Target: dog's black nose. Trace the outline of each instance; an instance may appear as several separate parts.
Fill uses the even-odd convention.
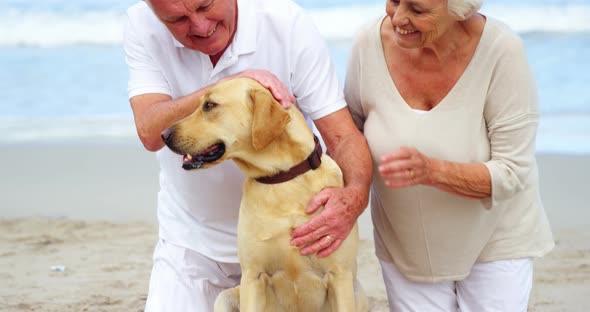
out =
[[[173,137],[173,132],[170,127],[161,133],[161,137],[166,145],[168,145],[171,141]]]

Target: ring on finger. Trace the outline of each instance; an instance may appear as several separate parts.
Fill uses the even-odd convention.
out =
[[[329,235],[326,235],[325,237],[327,241],[331,244],[333,242],[333,238]]]
[[[409,169],[408,172],[409,178],[412,179],[414,178],[414,173],[413,169]]]

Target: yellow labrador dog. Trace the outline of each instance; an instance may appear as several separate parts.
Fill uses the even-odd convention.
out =
[[[321,153],[321,148],[301,113],[293,105],[284,110],[274,99],[269,91],[252,79],[239,78],[218,83],[201,99],[198,107],[194,113],[163,132],[164,141],[171,150],[184,156],[182,166],[186,169],[208,168],[232,158],[246,177],[239,214],[238,231],[238,253],[242,272],[241,285],[223,292],[216,298],[215,311],[246,311],[259,312],[300,311],[304,312],[325,311],[368,311],[365,294],[356,280],[356,260],[358,240],[357,225],[337,251],[327,257],[301,256],[297,248],[290,246],[291,230],[305,222],[311,217],[303,211],[313,195],[328,187],[341,187],[343,183],[342,173],[336,163],[327,155]]]

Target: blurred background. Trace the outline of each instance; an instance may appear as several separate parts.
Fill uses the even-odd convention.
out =
[[[144,150],[137,137],[127,96],[127,71],[121,42],[127,10],[136,0],[0,0],[0,311],[139,311],[145,303],[153,247],[157,239],[156,204],[158,189],[158,165],[154,154]],[[550,255],[535,262],[535,282],[529,308],[533,312],[590,311],[590,205],[585,197],[590,166],[590,0],[484,0],[482,13],[505,22],[523,38],[538,85],[541,117],[537,140],[542,199],[555,235],[557,247]],[[345,74],[352,39],[362,25],[384,15],[385,0],[295,0],[311,15],[327,41],[341,81]],[[368,294],[372,312],[387,312],[387,303],[372,243],[372,224],[368,208],[358,221],[362,242],[359,254],[359,277]]]
[[[125,11],[136,0],[1,0],[0,6],[0,143],[93,139],[114,141],[135,140],[135,132],[126,94],[127,71],[121,46],[123,26],[126,18]],[[590,95],[587,85],[590,80],[590,25],[590,0],[490,0],[485,2],[481,12],[504,21],[521,35],[526,45],[530,63],[535,73],[539,89],[542,118],[537,142],[539,152],[571,153],[590,153]],[[344,77],[351,40],[359,27],[384,13],[385,0],[297,0],[314,19],[328,42],[341,79]]]

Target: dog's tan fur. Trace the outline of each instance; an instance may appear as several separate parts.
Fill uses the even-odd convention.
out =
[[[224,142],[226,149],[224,156],[213,163],[204,164],[203,168],[211,167],[227,159],[233,159],[246,177],[239,214],[238,235],[238,251],[242,272],[241,285],[220,293],[215,304],[215,311],[251,311],[255,312],[302,311],[368,311],[366,298],[356,279],[356,260],[358,240],[358,230],[356,225],[338,250],[328,257],[301,256],[298,249],[290,246],[291,230],[311,218],[304,210],[313,195],[328,187],[341,187],[343,183],[342,174],[336,163],[326,153],[322,157],[321,166],[289,181],[277,184],[264,184],[254,181],[256,177],[269,176],[288,169],[307,158],[314,148],[313,135],[301,113],[293,106],[285,110],[274,100],[269,91],[251,79],[240,78],[222,82],[213,87],[200,101],[199,107],[192,115],[174,125],[170,130],[173,135],[171,142],[166,143],[179,154],[196,154],[214,144]],[[208,102],[217,104],[212,108],[204,111],[203,105]]]

